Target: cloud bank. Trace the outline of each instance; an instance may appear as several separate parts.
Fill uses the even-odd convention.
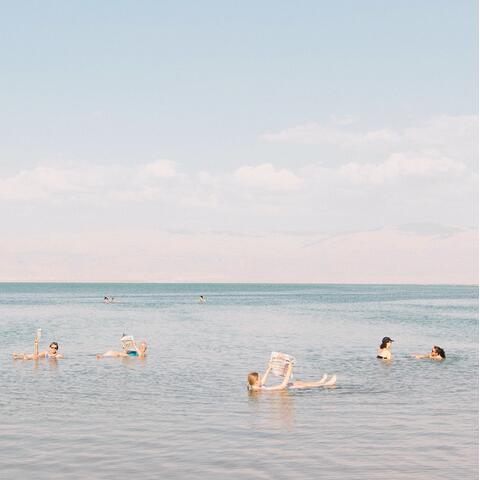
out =
[[[257,161],[247,160],[229,168],[198,169],[168,158],[125,164],[100,164],[44,162],[14,172],[0,173],[0,206],[5,234],[0,245],[3,280],[235,281],[476,283],[478,259],[477,211],[478,181],[475,148],[477,118],[441,116],[403,130],[386,128],[361,132],[354,117],[336,118],[326,125],[311,123],[260,136],[263,144],[306,143],[318,145],[318,158],[302,162],[301,155],[277,162],[271,155]],[[346,157],[324,159],[324,144],[353,151]],[[400,229],[391,225],[409,225]]]

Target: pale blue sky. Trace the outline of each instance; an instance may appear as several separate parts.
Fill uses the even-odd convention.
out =
[[[413,224],[424,237],[426,230],[477,233],[478,156],[478,10],[476,1],[393,1],[337,1],[286,2],[160,1],[3,2],[0,23],[0,188],[2,228],[12,243],[8,279],[32,278],[22,261],[28,247],[15,244],[26,237],[42,246],[46,237],[91,234],[87,243],[95,250],[103,236],[115,235],[116,241],[131,232],[184,232],[191,235],[191,246],[182,258],[194,255],[199,233],[242,235],[310,235],[315,243],[318,236],[394,229],[411,233]],[[266,265],[261,273],[246,269],[241,280],[269,279]],[[200,265],[184,278],[209,279],[208,266]],[[49,244],[35,253],[51,260],[55,247]],[[91,279],[118,279],[118,273],[101,271]],[[146,280],[179,278],[170,272],[156,278],[145,272]],[[301,277],[287,267],[281,281]],[[216,277],[234,281],[236,275],[219,273]],[[74,266],[61,274],[76,279]],[[130,254],[126,244],[115,262]],[[379,271],[378,281],[388,277],[388,271]],[[477,275],[465,270],[465,279]],[[149,252],[140,261],[148,263]]]

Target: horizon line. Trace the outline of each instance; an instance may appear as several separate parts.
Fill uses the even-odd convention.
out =
[[[334,285],[345,286],[349,285],[354,286],[448,286],[479,287],[479,283],[474,284],[468,283],[413,283],[409,282],[401,283],[389,283],[369,282],[361,283],[355,282],[351,283],[345,282],[256,282],[240,282],[196,281],[189,282],[183,281],[121,281],[8,281],[0,280],[0,285],[11,284],[62,284],[81,285],[104,284],[110,284],[127,285],[131,284],[148,285],[203,285],[207,284],[214,285]]]

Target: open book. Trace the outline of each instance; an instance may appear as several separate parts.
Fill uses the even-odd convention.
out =
[[[124,334],[121,339],[122,346],[125,352],[134,351],[138,351],[133,336]]]
[[[295,359],[293,356],[279,352],[271,352],[270,362],[272,365],[272,374],[278,377],[283,376],[287,373],[288,366],[292,363],[292,367],[295,363]]]

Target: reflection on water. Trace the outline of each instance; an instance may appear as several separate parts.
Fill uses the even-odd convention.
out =
[[[27,285],[1,284],[0,351],[0,467],[3,477],[39,480],[141,478],[205,479],[310,478],[423,479],[434,476],[449,479],[478,477],[478,291],[477,287],[288,285]],[[247,372],[267,362],[272,350],[296,355],[295,379],[318,379],[325,373],[338,375],[337,387],[275,392],[248,392],[245,387]],[[39,327],[47,339],[58,339],[65,360],[12,361],[11,352],[28,350]],[[124,332],[149,342],[147,358],[96,358],[94,353],[121,349],[120,338]],[[428,352],[434,343],[446,349],[447,359],[443,362],[413,360],[409,354]],[[394,339],[392,363],[375,359],[379,342],[386,334]],[[103,304],[105,292],[114,295],[119,303]],[[198,294],[208,296],[207,304],[198,305]]]
[[[294,406],[294,393],[288,390],[283,390],[279,391],[248,391],[249,401],[249,405],[254,422],[261,424],[265,429],[291,430],[294,424],[294,417],[295,413]]]

